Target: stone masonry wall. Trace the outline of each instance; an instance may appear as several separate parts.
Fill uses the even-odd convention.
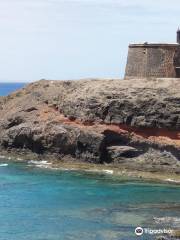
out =
[[[176,63],[180,62],[176,60],[180,58],[180,49],[179,45],[158,45],[149,44],[147,45],[130,45],[129,48],[127,63],[126,67],[125,78],[134,77],[152,77],[171,78],[177,77],[176,74],[176,68],[174,67],[178,67]]]

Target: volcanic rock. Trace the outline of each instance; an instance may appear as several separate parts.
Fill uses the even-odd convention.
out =
[[[143,169],[149,171],[155,170],[180,173],[180,83],[179,79],[133,79],[129,80],[109,79],[88,79],[76,81],[53,81],[43,80],[32,83],[21,89],[5,97],[0,97],[0,150],[15,151],[30,151],[39,155],[55,154],[59,160],[65,156],[70,156],[75,160],[97,163],[115,163],[120,166],[127,165],[125,167]]]

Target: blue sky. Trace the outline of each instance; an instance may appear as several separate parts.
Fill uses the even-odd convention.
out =
[[[119,78],[123,77],[128,47],[129,42],[175,42],[177,28],[180,23],[179,17],[180,7],[179,0],[157,0],[155,1],[149,0],[47,0],[0,0],[0,81],[28,81],[37,80],[42,78],[49,79],[75,79],[91,77]]]

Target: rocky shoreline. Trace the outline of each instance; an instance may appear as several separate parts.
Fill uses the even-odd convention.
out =
[[[180,185],[180,176],[179,174],[163,172],[157,171],[153,172],[141,170],[131,169],[127,167],[123,167],[118,165],[112,164],[100,164],[84,162],[73,159],[69,156],[59,159],[56,158],[56,156],[44,155],[41,156],[27,151],[26,152],[7,151],[2,150],[0,157],[0,163],[21,163],[23,162],[29,164],[29,163],[33,166],[51,170],[80,171],[86,173],[99,174],[108,175],[117,179],[122,179],[130,181],[142,181],[154,183],[165,183],[175,185]]]
[[[57,165],[67,164],[96,165],[100,168],[105,166],[109,168],[116,169],[120,172],[126,171],[130,173],[136,172],[135,176],[140,176],[144,178],[150,174],[152,178],[163,178],[179,181],[180,165],[180,83],[179,79],[140,79],[122,80],[86,79],[88,80],[68,81],[51,81],[43,80],[30,84],[24,88],[11,94],[6,97],[0,97],[0,152],[2,156],[4,152],[11,154],[28,155],[34,156],[38,159],[47,159]]]

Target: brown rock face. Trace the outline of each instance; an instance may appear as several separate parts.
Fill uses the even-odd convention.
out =
[[[18,149],[29,150],[41,155],[46,154],[55,154],[59,157],[68,156],[84,161],[99,163],[107,162],[126,166],[133,169],[162,170],[167,171],[180,172],[180,83],[179,79],[153,79],[149,80],[145,79],[121,80],[103,80],[87,79],[89,80],[69,81],[41,81],[30,84],[26,87],[6,97],[0,97],[0,148],[13,151]]]

